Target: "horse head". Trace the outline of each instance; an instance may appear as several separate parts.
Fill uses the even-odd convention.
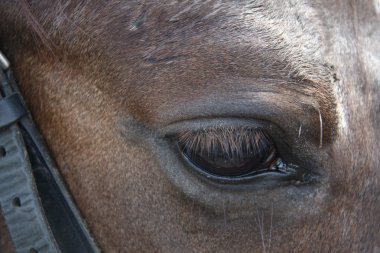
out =
[[[378,1],[225,1],[221,0],[165,1],[32,1],[1,1],[0,8],[0,48],[9,60],[27,105],[55,160],[65,184],[99,248],[108,252],[379,252],[380,208],[379,131],[380,5]]]

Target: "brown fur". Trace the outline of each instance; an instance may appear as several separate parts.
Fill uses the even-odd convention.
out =
[[[30,108],[56,159],[66,183],[100,247],[106,252],[378,252],[380,248],[380,163],[378,153],[380,149],[379,47],[380,33],[378,1],[217,1],[115,1],[104,3],[100,1],[29,1],[31,13],[42,27],[49,41],[41,41],[31,27],[31,19],[25,17],[16,1],[8,0],[0,2],[0,48],[9,58]],[[168,127],[182,122],[209,121],[216,118],[233,120],[258,119],[284,130],[276,138],[283,136],[289,141],[291,152],[297,154],[299,162],[309,165],[323,175],[321,183],[314,186],[291,185],[270,189],[228,189],[207,184],[187,171],[184,162],[180,160],[170,141],[163,137]]]

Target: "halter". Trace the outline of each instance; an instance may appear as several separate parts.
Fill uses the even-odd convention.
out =
[[[60,177],[58,170],[47,148],[41,135],[35,125],[11,71],[9,62],[0,51],[0,203],[5,221],[17,253],[87,253],[100,252],[89,233]]]

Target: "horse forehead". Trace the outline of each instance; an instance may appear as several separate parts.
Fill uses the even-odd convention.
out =
[[[168,97],[194,100],[207,90],[214,89],[219,85],[237,88],[233,91],[246,87],[248,82],[240,80],[231,80],[226,83],[227,77],[248,77],[254,79],[268,78],[279,79],[290,76],[294,79],[308,80],[324,89],[331,79],[331,72],[323,60],[322,54],[324,37],[319,9],[305,2],[284,1],[280,6],[274,1],[228,1],[213,0],[209,1],[133,1],[102,4],[98,2],[88,2],[81,4],[62,5],[54,11],[58,15],[51,15],[53,29],[67,31],[60,34],[74,51],[79,53],[96,48],[101,50],[101,54],[108,57],[100,60],[101,65],[113,66],[111,72],[119,77],[109,89],[128,98],[128,106],[146,115],[160,104],[168,104]],[[67,22],[57,22],[57,20],[70,20],[74,32],[67,30]],[[200,87],[197,92],[192,89],[196,86]],[[148,107],[141,110],[142,104]]]
[[[306,3],[294,3],[288,0],[279,5],[274,1],[230,1],[211,0],[207,1],[167,1],[163,2],[151,1],[133,1],[102,4],[98,3],[63,5],[58,8],[54,6],[50,17],[53,31],[64,30],[65,41],[69,41],[76,46],[99,46],[104,50],[116,53],[111,57],[116,58],[126,57],[130,59],[139,52],[146,55],[180,52],[185,53],[190,50],[211,45],[217,43],[223,47],[235,45],[248,44],[252,47],[257,44],[268,44],[272,50],[275,46],[281,53],[283,57],[315,54],[319,47],[322,35],[320,31],[320,19],[317,9]],[[78,39],[78,35],[86,38],[82,40]],[[86,39],[91,43],[80,43]],[[281,48],[287,51],[282,52]],[[74,37],[70,41],[70,36]]]
[[[329,81],[331,73],[328,67],[324,64],[322,56],[324,34],[321,28],[321,17],[317,9],[305,3],[286,1],[280,6],[274,1],[171,1],[160,4],[153,1],[148,3],[135,2],[124,5],[125,11],[116,10],[115,18],[103,34],[104,38],[110,38],[105,48],[114,62],[122,67],[122,77],[129,86],[128,92],[133,92],[135,100],[141,107],[141,95],[146,104],[150,96],[154,102],[162,98],[163,104],[167,104],[168,94],[173,94],[172,98],[182,96],[189,99],[201,95],[193,90],[194,86],[204,86],[199,90],[215,89],[218,84],[223,83],[228,79],[226,75],[254,78],[281,78],[291,76],[295,79],[311,80],[324,88]],[[243,88],[237,85],[241,80],[234,80],[223,86]],[[157,107],[156,102],[153,107]]]
[[[258,73],[265,75],[287,76],[291,73],[300,74],[300,78],[315,81],[328,81],[331,73],[323,63],[322,55],[324,35],[321,26],[321,17],[317,9],[305,3],[295,3],[286,0],[281,6],[274,1],[166,1],[162,3],[155,1],[132,1],[121,3],[101,5],[97,3],[74,6],[72,11],[61,12],[62,19],[72,20],[83,39],[70,39],[71,33],[64,33],[65,40],[73,44],[68,46],[80,51],[96,47],[102,49],[102,54],[109,56],[107,64],[114,65],[120,70],[123,79],[130,80],[143,72],[149,73],[162,83],[170,84],[175,79],[175,85],[184,84],[189,80],[193,83],[205,82],[205,77],[215,76],[236,66],[234,70],[243,75]],[[65,25],[61,23],[57,30],[65,29]],[[129,84],[136,83],[136,87],[142,87],[137,80]],[[91,21],[88,20],[88,13],[91,13]],[[91,43],[80,43],[88,39]],[[101,59],[103,65],[108,59]],[[181,77],[187,80],[182,81]]]
[[[327,83],[332,76],[323,59],[324,33],[321,22],[322,7],[317,8],[306,2],[284,1],[280,5],[275,1],[228,1],[216,0],[196,1],[129,1],[123,2],[115,1],[104,3],[96,1],[82,1],[58,2],[42,1],[32,5],[52,41],[65,48],[64,55],[75,55],[71,60],[91,66],[98,65],[96,72],[100,75],[104,74],[104,68],[108,71],[107,75],[117,76],[117,83],[123,83],[122,88],[161,87],[166,90],[179,86],[208,83],[208,78],[219,77],[231,72],[241,76],[250,76],[256,73],[259,78],[267,76],[280,77],[293,75],[300,79]],[[95,56],[86,64],[84,54]],[[94,72],[88,74],[95,77]],[[66,64],[73,65],[73,61]]]

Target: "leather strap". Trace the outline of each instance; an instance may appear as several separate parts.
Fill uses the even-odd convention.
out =
[[[8,227],[16,252],[21,253],[60,253],[93,253],[100,252],[88,231],[61,179],[58,171],[37,128],[34,124],[12,74],[8,67],[0,71],[0,204],[3,211],[4,220]],[[4,58],[0,51],[0,56]],[[0,67],[5,65],[0,63]]]
[[[0,100],[0,128],[2,128],[15,122],[25,115],[27,113],[26,109],[22,104],[20,96],[16,93],[13,94],[4,98]]]
[[[8,128],[0,130],[0,146],[3,155],[0,159],[0,202],[3,213],[4,219],[8,227],[16,252],[29,253],[35,251],[41,253],[56,252],[60,252],[48,226],[47,221],[41,208],[41,204],[39,199],[26,151],[23,147],[25,145],[20,131],[17,126],[13,125]]]

